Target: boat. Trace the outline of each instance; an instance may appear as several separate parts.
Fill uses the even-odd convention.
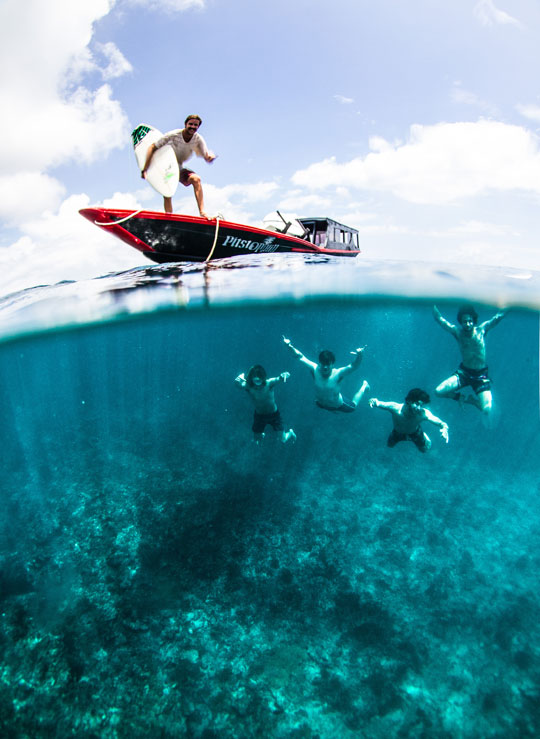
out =
[[[261,228],[228,221],[218,216],[212,219],[185,215],[143,210],[133,211],[96,206],[79,210],[80,214],[91,222],[138,250],[146,257],[154,262],[163,263],[182,261],[200,261],[265,253],[298,253],[314,255],[343,256],[354,257],[360,253],[358,231],[329,218],[285,218],[278,210],[265,218]]]

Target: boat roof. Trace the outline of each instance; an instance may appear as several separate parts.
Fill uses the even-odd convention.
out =
[[[338,226],[344,230],[351,232],[358,233],[358,230],[350,226],[348,226],[328,217],[323,217],[317,216],[319,217],[310,217],[312,218],[304,217],[296,219],[302,223],[307,222],[313,222],[320,223],[324,222],[331,225]]]

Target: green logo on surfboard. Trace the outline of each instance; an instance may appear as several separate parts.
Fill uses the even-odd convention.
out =
[[[143,125],[139,125],[131,134],[134,148],[150,131],[150,127]]]

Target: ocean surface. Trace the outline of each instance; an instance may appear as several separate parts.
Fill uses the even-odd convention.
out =
[[[0,724],[2,737],[159,737],[324,739],[409,737],[514,739],[540,736],[540,554],[539,273],[506,269],[274,255],[209,265],[150,266],[85,282],[37,287],[0,299],[1,506],[0,511]],[[435,386],[455,372],[461,360],[457,343],[433,318],[433,304],[453,323],[460,304],[473,301],[482,322],[504,307],[509,311],[486,338],[494,405],[492,415],[435,395]],[[354,413],[331,413],[315,406],[313,378],[283,345],[283,334],[313,361],[323,348],[334,351],[338,367],[350,363],[350,350],[366,345],[361,367],[343,380],[343,393],[351,398],[365,378],[371,386]],[[433,448],[424,455],[409,440],[388,449],[391,415],[369,407],[368,398],[401,402],[413,386],[431,394],[430,410],[450,425],[447,445],[434,425],[424,424]],[[283,445],[269,426],[261,446],[253,443],[251,398],[233,380],[258,363],[272,376],[288,371],[291,378],[275,390],[285,428],[293,428],[298,440]]]

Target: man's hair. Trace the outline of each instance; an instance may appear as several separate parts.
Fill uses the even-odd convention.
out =
[[[196,114],[191,114],[193,115],[188,115],[185,120],[184,125],[187,125],[187,122],[192,119],[198,120],[199,121],[199,125],[202,125],[202,120],[200,116]]]
[[[323,365],[329,365],[335,363],[335,355],[331,351],[327,350],[322,350],[319,355],[319,363]]]
[[[421,402],[424,404],[429,404],[430,400],[429,394],[425,391],[419,388],[412,388],[408,393],[405,399],[405,402],[413,403],[416,402]]]
[[[252,387],[254,386],[253,379],[256,377],[262,379],[264,385],[266,382],[267,374],[264,368],[260,365],[254,365],[249,369],[246,381],[247,384]]]
[[[478,320],[478,315],[473,305],[469,304],[465,304],[460,307],[457,314],[457,321],[461,324],[463,316],[467,315],[471,316],[475,325]]]

